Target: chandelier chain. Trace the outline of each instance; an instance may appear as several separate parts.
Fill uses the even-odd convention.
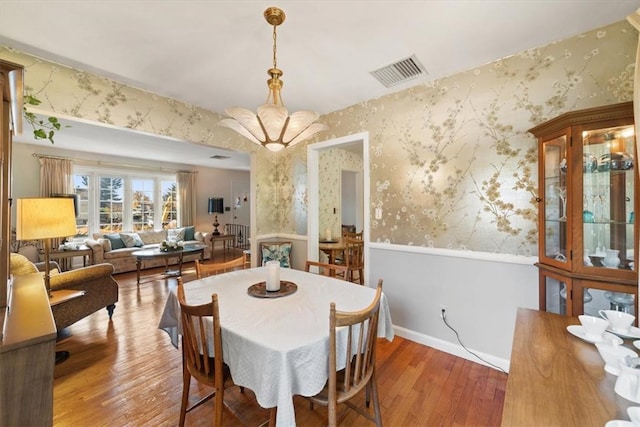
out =
[[[276,68],[277,68],[277,55],[276,57],[277,49],[277,36],[276,31],[277,25],[273,25],[273,67]]]

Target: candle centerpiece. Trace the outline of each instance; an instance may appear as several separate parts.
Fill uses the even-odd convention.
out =
[[[266,264],[267,277],[266,282],[266,290],[269,292],[275,292],[280,290],[280,261],[268,261]]]
[[[332,239],[332,234],[330,228],[327,228],[325,231],[325,240],[327,241],[331,241]]]

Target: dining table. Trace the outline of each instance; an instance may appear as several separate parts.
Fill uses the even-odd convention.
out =
[[[276,408],[276,427],[296,426],[293,396],[298,395],[309,397],[321,391],[328,379],[329,327],[330,303],[335,302],[337,310],[354,311],[363,309],[373,301],[376,290],[322,275],[286,268],[280,269],[280,279],[286,292],[254,292],[268,279],[266,266],[230,272],[184,283],[185,296],[188,304],[197,305],[210,302],[212,293],[218,295],[224,361],[229,367],[234,384],[253,390],[259,405],[264,408]],[[180,332],[180,308],[175,287],[169,293],[158,327],[167,332],[174,346],[178,347]],[[391,340],[395,337],[387,299],[383,293],[381,298],[377,336]],[[337,332],[338,349],[346,347],[347,336],[345,328]],[[344,368],[347,360],[339,360],[339,367]]]
[[[336,259],[343,254],[346,247],[346,241],[343,239],[335,239],[331,240],[319,240],[319,249],[327,255],[329,264],[335,264]]]

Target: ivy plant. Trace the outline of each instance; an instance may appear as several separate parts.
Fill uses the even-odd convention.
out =
[[[27,105],[36,106],[42,103],[38,98],[32,95],[25,95],[24,100],[24,114],[26,121],[33,127],[33,134],[35,139],[48,139],[53,145],[55,132],[60,130],[62,126],[57,118],[52,116],[47,117],[46,120],[38,118],[37,115],[27,110]]]

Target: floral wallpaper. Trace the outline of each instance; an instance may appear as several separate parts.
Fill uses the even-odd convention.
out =
[[[537,254],[536,205],[537,181],[537,148],[535,140],[527,129],[567,111],[632,100],[637,31],[624,20],[565,40],[525,51],[483,66],[349,107],[323,116],[320,120],[331,128],[308,143],[369,131],[370,150],[371,204],[369,208],[372,241],[510,254],[533,255]],[[32,57],[5,47],[0,47],[0,58],[25,65],[27,91],[43,99],[42,111],[233,149],[256,153],[258,234],[273,233],[306,234],[307,199],[306,142],[275,154],[237,136],[230,130],[216,126],[221,116],[194,106],[139,90],[108,79]],[[371,214],[376,207],[382,208],[383,218],[376,221]]]
[[[420,85],[323,116],[320,120],[329,126],[329,139],[368,130],[370,141],[371,204],[369,208],[371,241],[377,242],[524,255],[537,255],[537,145],[535,139],[527,130],[564,112],[632,100],[637,31],[625,20],[566,40],[526,51],[465,72]],[[382,208],[383,218],[376,221],[371,213],[378,207]],[[292,217],[281,225],[284,232],[293,232],[287,225],[296,223]],[[291,150],[290,157],[299,155]]]
[[[342,175],[342,170],[358,171],[362,171],[363,165],[363,160],[361,156],[352,152],[337,148],[333,148],[320,151],[319,160],[319,237],[325,237],[325,231],[328,227],[333,238],[341,235],[342,216],[340,211],[341,201]],[[338,209],[334,214],[333,208]]]
[[[257,157],[256,175],[258,179],[258,188],[256,206],[262,207],[258,221],[258,234],[278,232],[278,225],[281,221],[277,206],[276,190],[279,177],[274,154],[239,136],[233,131],[216,125],[224,116],[177,100],[164,97],[119,83],[107,78],[31,56],[5,46],[0,46],[0,58],[23,65],[25,69],[25,93],[36,96],[42,103],[32,112],[55,115],[62,118],[78,119],[140,131],[233,150],[254,153]],[[24,132],[28,134],[32,130],[24,128]]]

